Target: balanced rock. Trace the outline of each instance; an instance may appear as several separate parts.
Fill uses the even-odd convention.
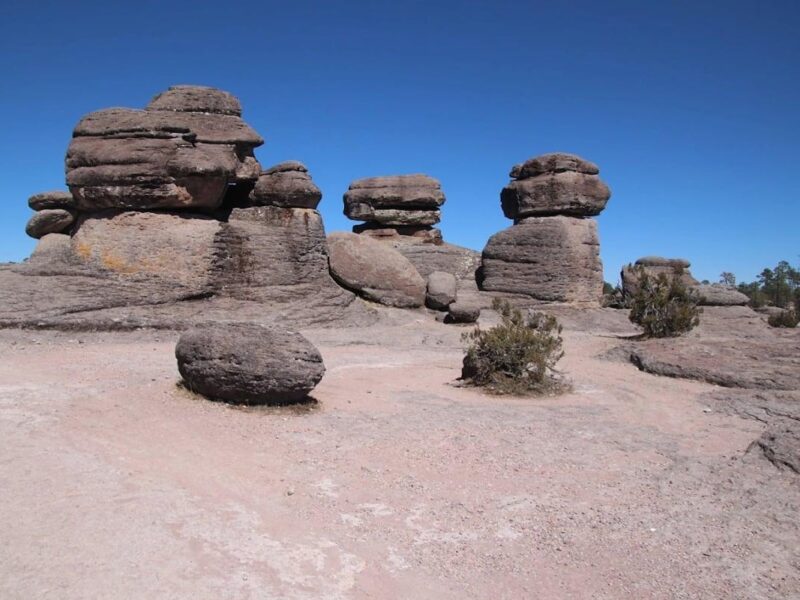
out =
[[[564,215],[582,217],[598,215],[605,207],[610,195],[610,191],[606,184],[599,179],[597,166],[575,155],[559,153],[541,155],[511,169],[510,176],[515,179],[501,191],[501,203],[505,216],[515,220],[532,216],[541,216]]]
[[[354,220],[366,221],[369,227],[357,226],[353,232],[366,231],[374,235],[375,230],[381,228],[393,229],[392,234],[405,235],[419,235],[420,231],[429,230],[440,220],[441,214],[439,209],[445,201],[445,197],[437,180],[423,174],[414,174],[366,178],[354,181],[344,195],[345,215]]]
[[[299,333],[258,325],[222,323],[191,330],[181,335],[175,350],[179,371],[189,389],[212,399],[239,404],[284,404],[304,400],[323,377],[325,369],[320,352]]]
[[[281,207],[304,208],[316,209],[322,197],[321,191],[313,182],[305,165],[297,161],[287,161],[274,166],[262,172],[250,196],[253,205],[272,205]]]
[[[38,239],[48,234],[64,232],[72,225],[75,219],[74,213],[68,210],[57,208],[52,209],[44,209],[37,212],[31,217],[26,226],[26,233],[31,237]]]
[[[434,271],[427,277],[427,287],[425,303],[427,307],[437,310],[447,310],[448,306],[456,301],[457,285],[456,278],[452,273],[440,271]]]
[[[401,254],[394,249],[371,238],[351,233],[337,232],[328,236],[328,244],[331,274],[340,284],[366,298],[385,305],[406,308],[419,307],[424,303],[426,288],[425,281],[413,265]]]
[[[67,183],[79,209],[89,211],[111,208],[140,210],[173,208],[213,210],[221,205],[226,194],[238,186],[252,188],[260,173],[260,167],[253,154],[254,148],[262,144],[264,140],[240,118],[238,101],[226,92],[197,86],[179,86],[157,96],[145,110],[118,108],[102,110],[84,116],[76,126],[66,157]]]
[[[47,209],[64,209],[71,210],[76,208],[75,200],[70,192],[58,191],[50,191],[36,194],[30,197],[28,201],[29,207],[35,211],[39,211]]]
[[[602,266],[599,256],[599,245],[596,222],[590,219],[579,219],[563,216],[549,217],[531,217],[496,234],[490,238],[483,252],[482,262],[483,272],[481,285],[484,290],[528,295],[538,300],[577,303],[599,303],[602,296],[603,279]]]

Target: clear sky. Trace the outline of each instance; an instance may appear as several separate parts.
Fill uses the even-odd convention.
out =
[[[1,132],[0,137],[1,190],[0,261],[22,260],[35,245],[24,233],[29,194],[64,187],[63,158],[75,123],[86,112],[112,106],[143,107],[154,94],[175,83],[214,85],[236,94],[243,103],[244,117],[267,141],[256,153],[264,167],[290,158],[305,162],[325,195],[320,206],[328,231],[348,229],[353,225],[342,214],[342,195],[351,179],[374,175],[424,172],[440,179],[447,197],[441,225],[446,240],[481,250],[489,236],[511,224],[502,215],[498,197],[513,164],[548,151],[571,151],[597,163],[614,194],[599,221],[606,280],[616,282],[620,265],[647,254],[689,258],[695,277],[715,280],[724,269],[747,281],[780,259],[800,263],[800,2],[791,1],[459,1],[260,1],[5,2],[0,13]]]

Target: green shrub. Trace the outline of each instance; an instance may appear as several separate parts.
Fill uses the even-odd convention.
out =
[[[688,289],[680,277],[670,277],[662,273],[655,277],[647,274],[641,267],[638,271],[638,289],[632,300],[629,318],[631,322],[641,326],[644,330],[644,335],[648,337],[673,337],[689,331],[699,324],[699,315],[702,311],[698,306],[699,298],[696,293]]]
[[[769,316],[768,320],[768,324],[773,327],[786,328],[795,328],[800,322],[800,316],[793,310],[783,310],[779,313]]]
[[[539,394],[556,392],[566,387],[554,369],[556,363],[563,357],[561,332],[562,328],[554,317],[539,313],[522,314],[520,310],[512,307],[508,302],[495,299],[492,307],[500,314],[501,323],[487,330],[476,329],[461,336],[468,344],[461,377],[475,385],[484,387],[498,393],[517,394],[535,393]]]

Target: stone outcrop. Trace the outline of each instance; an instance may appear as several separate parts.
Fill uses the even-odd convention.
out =
[[[325,370],[320,352],[301,334],[272,327],[225,323],[191,330],[180,336],[175,352],[179,370],[187,388],[211,399],[238,404],[286,404],[304,400],[322,378]]]
[[[663,273],[669,278],[678,277],[687,286],[695,286],[700,283],[689,272],[690,261],[680,258],[667,258],[655,256],[641,257],[633,263],[623,267],[620,275],[624,299],[628,299],[635,295],[639,288],[639,273],[643,271],[650,277],[657,277]]]
[[[514,225],[492,236],[484,247],[479,284],[483,290],[523,295],[539,301],[565,302],[583,305],[599,305],[602,297],[603,277],[596,223],[590,218],[603,210],[610,196],[609,188],[599,179],[597,166],[575,155],[554,152],[534,158],[512,168],[510,175],[514,180],[501,191],[501,204],[505,215],[514,220]]]
[[[436,310],[447,310],[448,306],[457,300],[457,284],[455,276],[451,272],[433,271],[427,278],[427,283],[425,303],[427,307]]]
[[[321,191],[313,182],[306,166],[297,161],[286,161],[263,171],[259,177],[250,195],[251,202],[255,205],[269,205],[283,207],[316,209],[322,197]]]
[[[445,201],[445,197],[437,180],[421,174],[365,178],[352,182],[344,196],[344,213],[350,219],[367,222],[366,224],[354,227],[354,232],[380,237],[384,235],[394,236],[407,235],[423,238],[435,242],[441,240],[441,234],[432,227],[440,221],[440,208]]]
[[[264,140],[240,118],[242,108],[233,96],[220,90],[196,86],[176,86],[159,95],[143,110],[114,108],[97,111],[84,116],[75,128],[66,159],[67,183],[81,211],[93,211],[111,208],[129,210],[170,209],[213,210],[221,206],[226,195],[236,187],[252,188],[261,173],[253,152]]]
[[[744,306],[748,304],[749,298],[744,294],[732,287],[721,284],[700,284],[694,287],[700,299],[700,304],[704,306]]]
[[[340,284],[366,298],[384,305],[405,308],[421,307],[425,299],[426,286],[425,281],[411,262],[391,247],[364,236],[342,232],[336,232],[328,236],[331,274]]]
[[[215,318],[231,319],[231,313],[259,322],[288,321],[297,325],[358,324],[372,321],[372,311],[349,291],[336,284],[329,271],[327,244],[321,216],[315,209],[322,195],[303,164],[292,160],[262,171],[252,151],[263,139],[242,120],[239,100],[225,91],[195,86],[176,86],[155,97],[144,110],[110,109],[89,114],[78,123],[67,153],[67,181],[71,192],[47,192],[30,197],[29,206],[37,211],[28,228],[29,234],[42,238],[29,260],[0,272],[0,287],[7,286],[0,321],[10,323],[58,324],[96,328],[130,326],[183,327]],[[25,296],[36,296],[36,302],[25,302]]]
[[[534,158],[512,168],[510,175],[513,180],[501,191],[501,204],[506,217],[517,220],[527,217],[562,215],[581,217],[596,216],[603,210],[610,196],[610,191],[606,184],[599,179],[597,166],[574,155],[561,153],[551,153]]]

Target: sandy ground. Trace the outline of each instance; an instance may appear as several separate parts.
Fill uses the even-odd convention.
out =
[[[566,356],[561,365],[573,382],[575,391],[557,398],[515,399],[494,397],[453,385],[460,372],[460,327],[439,325],[421,314],[360,330],[306,332],[322,351],[328,372],[314,394],[320,405],[312,410],[242,409],[204,401],[179,388],[174,356],[175,332],[92,334],[0,330],[0,598],[146,598],[492,598],[671,598],[725,599],[800,598],[800,477],[776,468],[747,446],[761,433],[762,424],[713,411],[699,397],[714,386],[644,374],[628,364],[599,358],[620,342],[612,333],[565,331]]]

